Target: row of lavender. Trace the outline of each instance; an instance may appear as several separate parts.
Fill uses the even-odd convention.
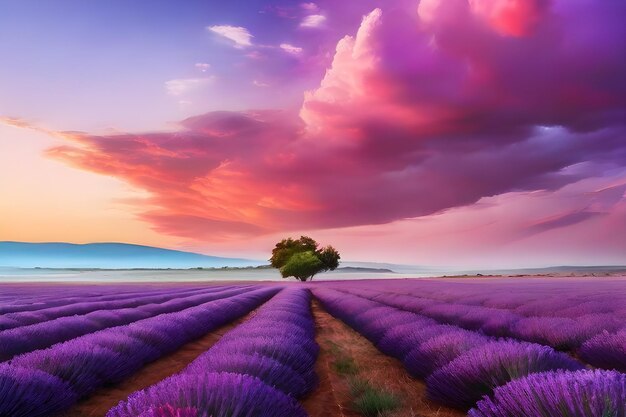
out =
[[[163,291],[171,291],[171,285],[149,283],[135,284],[97,285],[80,284],[80,285],[55,283],[54,285],[44,284],[34,284],[30,285],[18,284],[3,284],[0,299],[0,314],[5,314],[17,312],[34,311],[51,307],[59,306],[101,298],[112,297],[112,298],[130,295],[145,295],[149,293],[157,293]],[[185,286],[189,289],[198,289],[207,287],[201,287]]]
[[[426,378],[428,396],[433,400],[461,409],[468,409],[476,405],[470,412],[469,416],[524,416],[527,409],[542,410],[532,415],[543,416],[623,416],[626,397],[626,375],[613,371],[587,371],[582,364],[547,346],[515,340],[494,338],[449,324],[441,324],[430,318],[395,308],[358,296],[331,289],[317,288],[312,291],[330,313],[342,320],[366,337],[383,352],[399,359],[414,377]],[[567,413],[563,413],[563,407],[567,407]]]
[[[492,278],[455,279],[386,280],[382,291],[400,294],[414,295],[442,302],[486,307],[506,310],[521,316],[560,317],[571,318],[591,314],[599,314],[608,313],[626,320],[626,283],[623,278],[615,277],[576,278],[533,277],[513,278]],[[343,286],[352,288],[360,286],[371,288],[372,281]]]
[[[156,302],[151,302],[131,308],[124,308],[108,310],[104,309],[96,310],[86,314],[63,317],[29,325],[6,330],[0,332],[0,361],[5,361],[16,355],[43,348],[87,334],[104,329],[127,324],[140,320],[166,313],[176,312],[203,303],[228,296],[239,294],[249,290],[247,287],[218,287],[196,292],[187,296],[176,294],[159,298],[160,303]]]
[[[106,417],[158,417],[173,416],[186,417],[225,416],[236,417],[253,416],[276,417],[293,417],[306,416],[305,412],[296,400],[313,390],[317,383],[314,366],[319,350],[314,338],[314,326],[310,308],[310,293],[303,289],[285,289],[258,310],[251,319],[227,333],[211,348],[200,356],[181,372],[131,396],[109,411]]]
[[[70,298],[71,302],[64,304],[52,306],[48,306],[35,310],[22,311],[3,314],[0,318],[0,331],[9,329],[38,323],[66,316],[84,314],[98,310],[110,310],[124,308],[130,308],[151,303],[161,303],[177,297],[193,294],[203,290],[198,288],[188,288],[184,289],[166,289],[159,291],[153,291],[140,293],[110,294],[99,296],[92,296],[79,298],[75,297]]]
[[[448,323],[495,337],[509,337],[530,342],[547,345],[559,350],[576,352],[582,360],[597,367],[626,372],[626,327],[624,319],[616,313],[621,307],[606,302],[603,313],[584,314],[574,318],[547,316],[525,317],[504,309],[464,304],[462,297],[458,303],[444,302],[409,294],[385,292],[359,287],[341,290],[391,306],[432,318],[444,323]],[[414,292],[419,293],[422,283],[411,283]],[[441,283],[440,290],[445,293],[453,285]],[[581,301],[569,299],[570,305]],[[508,294],[507,299],[512,299]]]
[[[87,396],[100,386],[118,383],[132,374],[146,364],[174,351],[183,345],[249,312],[275,294],[279,289],[274,286],[255,290],[223,291],[209,301],[196,300],[197,304],[176,312],[161,314],[126,325],[95,332],[54,345],[48,349],[38,350],[18,356],[8,362],[0,364],[0,417],[43,417],[68,408],[81,398]]]

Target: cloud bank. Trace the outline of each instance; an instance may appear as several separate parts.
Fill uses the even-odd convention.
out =
[[[513,1],[495,0],[422,0],[410,14],[393,2],[366,15],[356,33],[338,41],[332,64],[316,89],[305,93],[303,105],[298,111],[267,110],[239,112],[213,112],[182,120],[177,131],[98,136],[85,133],[63,133],[69,143],[48,150],[48,155],[79,168],[120,178],[151,194],[150,207],[140,216],[160,232],[195,239],[223,239],[287,231],[381,224],[428,215],[476,203],[483,198],[515,192],[532,191],[552,192],[587,178],[602,177],[626,163],[626,54],[620,40],[626,38],[626,4],[620,1],[554,0]],[[564,227],[594,218],[594,211],[587,209],[530,224],[529,233]],[[215,27],[210,29],[245,48],[251,39],[237,27]]]

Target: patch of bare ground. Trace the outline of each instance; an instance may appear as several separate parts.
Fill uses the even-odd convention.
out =
[[[426,398],[426,387],[424,383],[409,376],[400,361],[383,354],[379,351],[366,339],[346,325],[326,312],[317,301],[313,301],[313,312],[316,325],[317,341],[320,346],[320,353],[316,366],[316,370],[320,378],[320,386],[302,402],[311,417],[357,417],[362,415],[352,409],[353,397],[349,386],[350,376],[337,371],[337,349],[341,350],[345,357],[351,358],[356,366],[358,378],[368,382],[374,387],[390,393],[400,400],[400,407],[386,413],[384,417],[463,417],[465,413],[434,403]]]
[[[80,401],[68,410],[55,417],[104,417],[111,408],[128,397],[132,393],[152,385],[180,371],[212,346],[226,333],[253,315],[254,311],[245,316],[219,328],[192,342],[186,344],[176,351],[145,366],[129,378],[114,386],[102,388]]]

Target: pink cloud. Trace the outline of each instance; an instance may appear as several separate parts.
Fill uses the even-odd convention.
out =
[[[504,35],[515,36],[524,36],[529,34],[533,30],[535,25],[544,17],[549,6],[550,0],[470,0],[470,7],[475,14],[483,18],[497,31]]]
[[[424,0],[411,16],[399,8],[377,9],[365,16],[356,34],[339,40],[332,63],[317,88],[306,93],[299,113],[292,111],[213,112],[181,121],[178,131],[102,136],[72,133],[64,135],[73,143],[49,150],[48,155],[83,169],[119,177],[151,193],[151,208],[141,217],[163,233],[199,239],[235,236],[251,236],[285,231],[381,224],[428,215],[472,204],[484,198],[512,192],[541,190],[548,193],[585,178],[600,177],[626,161],[624,116],[626,112],[625,53],[618,42],[626,33],[619,16],[625,16],[624,7],[616,3],[580,2],[570,8],[565,1],[520,3],[493,1],[460,1],[440,2]],[[561,219],[543,222],[542,231],[582,223],[594,216],[563,213]]]
[[[549,12],[552,1],[548,0],[420,0],[418,7],[418,14],[423,23],[430,24],[436,23],[448,25],[449,21],[463,19],[467,22],[473,20],[493,30],[501,35],[517,37],[530,35],[539,23],[550,18]]]

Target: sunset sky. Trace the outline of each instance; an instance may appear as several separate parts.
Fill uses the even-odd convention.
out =
[[[308,234],[321,242],[334,244],[347,260],[473,267],[626,264],[626,2],[622,0],[324,0],[306,3],[291,1],[166,1],[0,0],[0,240],[137,243],[218,255],[265,259],[278,238]]]

